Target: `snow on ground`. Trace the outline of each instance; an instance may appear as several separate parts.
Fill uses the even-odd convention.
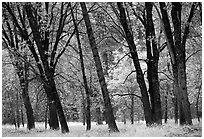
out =
[[[96,125],[96,123],[92,122],[92,127],[90,131],[86,131],[86,126],[83,126],[82,123],[76,122],[69,122],[68,124],[70,132],[65,134],[62,134],[60,130],[56,131],[44,128],[44,123],[36,123],[36,128],[29,131],[26,127],[27,126],[18,128],[20,129],[14,129],[16,128],[12,125],[3,125],[2,128],[2,136],[5,137],[5,136],[10,137],[64,137],[68,136],[73,137],[131,137],[135,136],[144,137],[161,137],[168,136],[166,137],[179,136],[184,136],[182,137],[190,136],[194,136],[201,137],[202,135],[202,123],[199,123],[194,120],[194,125],[190,126],[179,126],[174,124],[174,121],[169,120],[167,124],[164,124],[160,126],[152,127],[146,127],[146,126],[144,122],[136,123],[132,125],[129,123],[125,124],[125,125],[121,122],[117,122],[117,125],[120,131],[119,133],[110,133],[109,134],[107,125]]]

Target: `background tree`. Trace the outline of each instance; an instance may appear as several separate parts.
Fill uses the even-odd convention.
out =
[[[3,27],[3,35],[4,45],[5,47],[8,51],[10,56],[10,60],[16,70],[16,72],[19,78],[20,84],[22,91],[22,96],[24,104],[26,110],[27,120],[28,120],[27,127],[29,129],[35,128],[34,118],[33,113],[33,108],[32,108],[28,92],[29,81],[28,80],[29,74],[28,76],[29,67],[28,63],[29,63],[28,57],[30,57],[26,54],[28,50],[25,48],[26,46],[25,42],[23,42],[21,37],[16,33],[17,31],[16,26],[12,26],[12,21],[9,21],[8,16],[9,16],[7,12],[5,10],[4,15],[4,21],[5,23]],[[17,110],[17,111],[18,121],[19,121],[19,110]],[[18,93],[17,94],[17,103],[19,98],[20,100]],[[16,106],[19,107],[18,103]],[[19,122],[18,123],[18,128],[19,126]]]

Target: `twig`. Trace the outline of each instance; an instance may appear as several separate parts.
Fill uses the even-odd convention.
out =
[[[115,66],[110,69],[109,73],[116,67],[117,67],[120,62],[121,61],[128,55],[131,53],[126,53],[124,56],[119,59],[115,65]]]
[[[170,77],[165,73],[161,71],[162,72],[158,72],[158,73],[162,73],[163,74],[169,79],[173,81],[175,80]]]
[[[203,50],[201,49],[200,49],[196,51],[191,54],[186,58],[185,62],[187,62],[190,57],[199,52]]]
[[[137,71],[135,69],[134,71],[130,71],[132,72],[128,74],[123,83],[124,84],[129,76],[133,73]]]
[[[118,94],[114,94],[111,96],[116,96],[117,95],[123,97],[121,96],[125,96],[132,95],[138,97],[140,99],[142,99],[141,96],[134,94],[120,94],[116,93]]]

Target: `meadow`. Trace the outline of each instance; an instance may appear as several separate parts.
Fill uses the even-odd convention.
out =
[[[26,126],[18,128],[18,129],[13,126],[15,125],[2,125],[2,136],[5,137],[201,137],[202,135],[202,123],[199,123],[195,120],[193,120],[193,125],[191,126],[183,126],[175,125],[173,120],[169,120],[168,123],[164,124],[160,126],[150,127],[146,127],[145,123],[146,122],[142,121],[133,125],[129,124],[131,123],[124,124],[121,122],[117,122],[117,125],[120,131],[119,133],[109,133],[108,128],[106,124],[100,125],[96,125],[96,123],[92,122],[92,127],[90,131],[86,131],[86,127],[81,124],[83,123],[77,122],[68,122],[70,132],[65,134],[62,134],[60,130],[54,131],[55,130],[45,129],[44,127],[44,123],[36,123],[36,128],[31,130],[27,130]]]

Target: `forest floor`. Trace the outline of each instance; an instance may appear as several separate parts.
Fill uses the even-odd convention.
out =
[[[175,125],[173,121],[169,120],[167,124],[164,124],[160,126],[150,127],[146,127],[145,123],[141,121],[140,123],[135,122],[134,126],[129,123],[125,124],[125,125],[121,122],[117,122],[117,125],[120,131],[119,133],[110,133],[109,134],[108,129],[106,124],[102,125],[96,125],[96,123],[92,122],[92,127],[90,131],[86,131],[86,127],[81,124],[83,123],[75,122],[69,122],[68,124],[70,132],[65,134],[61,134],[60,130],[56,131],[44,128],[44,123],[36,123],[36,128],[29,131],[26,127],[21,127],[17,129],[12,125],[2,125],[2,136],[5,137],[68,137],[66,136],[73,137],[131,137],[135,136],[142,137],[201,137],[202,135],[202,123],[203,122],[199,123],[195,120],[193,120],[193,125],[191,126],[183,126]]]

